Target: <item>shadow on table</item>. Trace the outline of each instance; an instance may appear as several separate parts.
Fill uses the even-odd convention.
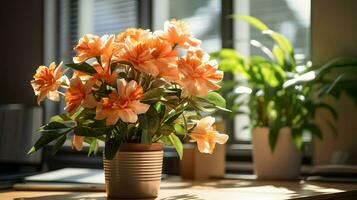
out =
[[[179,194],[181,195],[176,195],[163,198],[158,199],[160,200],[203,200],[203,199],[198,197],[198,196],[190,194]]]
[[[271,181],[265,180],[253,181],[237,180],[228,179],[224,180],[197,181],[189,183],[187,182],[177,182],[177,183],[161,187],[161,189],[178,190],[185,190],[196,189],[200,190],[221,189],[236,189],[237,193],[242,192],[249,193],[253,193],[276,194],[280,194],[285,196],[289,198],[298,198],[305,194],[312,195],[318,195],[335,193],[346,192],[342,189],[336,188],[326,185],[320,183],[306,182],[298,180],[294,181]],[[176,199],[168,197],[168,198],[164,200]],[[196,199],[191,197],[192,198],[181,198],[184,199]]]
[[[13,200],[61,200],[70,199],[87,200],[105,200],[108,198],[105,196],[99,196],[83,195],[79,195],[75,193],[71,194],[60,194],[50,195],[35,197],[30,197],[16,198]]]
[[[84,195],[82,194],[70,193],[72,194],[63,194],[49,195],[37,197],[30,197],[16,198],[13,200],[63,200],[67,199],[82,200],[117,200],[114,198],[107,198],[105,195],[103,196]],[[188,194],[178,194],[180,195],[176,195],[155,199],[158,200],[202,200],[204,199],[197,197],[199,196]],[[149,199],[129,199],[132,200],[151,200]],[[126,200],[124,199],[119,199],[122,200]]]

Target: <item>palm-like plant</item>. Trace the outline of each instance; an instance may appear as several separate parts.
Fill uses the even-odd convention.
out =
[[[270,48],[255,40],[250,41],[252,45],[260,49],[266,56],[262,56],[256,55],[245,58],[233,49],[224,49],[212,55],[220,60],[219,66],[224,72],[242,77],[246,85],[245,87],[240,86],[230,92],[226,92],[227,98],[227,107],[233,111],[232,114],[248,114],[250,121],[250,128],[261,127],[269,127],[270,131],[269,138],[270,146],[273,152],[277,141],[279,130],[283,127],[290,127],[292,131],[292,135],[298,148],[302,148],[302,135],[306,131],[319,138],[322,139],[323,135],[319,127],[314,122],[315,113],[317,109],[322,108],[329,110],[336,120],[337,115],[334,109],[329,105],[323,102],[318,98],[313,98],[313,92],[316,87],[323,88],[331,86],[331,82],[321,82],[316,86],[317,79],[308,76],[313,74],[305,73],[312,69],[308,64],[304,65],[305,70],[302,72],[298,69],[298,63],[295,58],[294,49],[290,42],[282,35],[273,31],[267,26],[259,20],[250,16],[239,16],[239,18],[247,22],[273,41],[274,45]],[[226,81],[223,86],[223,92],[236,87],[238,82],[236,81]],[[248,106],[248,112],[243,112],[240,108],[244,105]],[[249,95],[247,100],[239,98],[243,95]],[[301,78],[301,73],[306,77]],[[297,76],[301,79],[296,80]],[[299,62],[299,69],[301,67]]]

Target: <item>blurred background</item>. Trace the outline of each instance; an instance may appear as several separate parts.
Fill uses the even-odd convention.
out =
[[[149,28],[153,30],[163,29],[163,21],[174,18],[187,21],[195,37],[202,40],[204,50],[214,52],[224,48],[235,48],[244,55],[259,54],[258,49],[249,47],[251,38],[269,43],[261,34],[242,22],[227,17],[233,14],[251,15],[260,19],[274,30],[286,36],[294,45],[299,59],[310,60],[315,64],[320,64],[336,57],[357,56],[357,13],[352,9],[357,7],[357,2],[352,0],[206,0],[33,0],[2,0],[0,10],[1,33],[0,92],[0,176],[4,180],[35,172],[70,167],[102,168],[102,153],[88,158],[86,151],[78,152],[73,150],[68,143],[57,155],[52,156],[49,147],[29,157],[26,153],[37,138],[35,129],[54,114],[63,112],[64,103],[45,102],[44,105],[38,106],[30,82],[37,67],[42,64],[48,65],[51,61],[69,63],[74,55],[73,48],[81,36],[87,33],[98,34],[116,34],[130,27]],[[341,117],[337,123],[338,137],[327,131],[324,141],[314,141],[309,137],[304,137],[305,146],[303,164],[308,167],[314,164],[328,164],[334,152],[347,152],[351,163],[356,164],[357,142],[356,106],[347,96],[343,96],[339,101],[331,101]],[[238,117],[227,122],[227,133],[230,137],[226,152],[226,173],[248,174],[252,173],[251,139],[250,132],[241,130],[249,121],[244,117]],[[164,174],[179,174],[178,157],[173,149],[165,149]]]

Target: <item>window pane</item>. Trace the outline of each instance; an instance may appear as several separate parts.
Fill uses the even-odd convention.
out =
[[[300,0],[235,0],[235,13],[253,16],[261,20],[273,30],[282,34],[290,40],[295,48],[295,52],[298,60],[303,60],[307,61],[310,57],[310,0],[298,1]],[[235,30],[234,34],[235,40],[235,48],[241,53],[246,56],[253,55],[263,55],[259,49],[250,46],[249,42],[253,39],[258,41],[269,47],[272,45],[272,41],[267,38],[254,28],[250,27],[244,22],[237,20],[235,22]],[[249,119],[245,116],[237,116],[235,122],[235,135],[237,140],[250,140],[250,130],[242,130],[242,128],[249,124]]]
[[[94,0],[93,8],[94,10],[93,29],[94,27],[93,33],[98,35],[111,34],[117,34],[121,32],[130,27],[137,27],[138,17],[137,18],[138,3],[137,1],[119,0],[105,0],[107,1],[99,0]]]
[[[220,29],[220,23],[221,5],[220,0],[182,0],[178,1],[168,0],[154,0],[154,12],[153,22],[155,30],[163,29],[163,24],[165,20],[169,20],[173,18],[185,20],[184,21],[190,25],[189,29],[193,32],[194,36],[202,41],[201,47],[205,50],[209,52],[217,51],[221,48]]]
[[[59,3],[59,32],[60,30],[59,39],[59,58],[69,63],[74,55],[73,47],[77,44],[78,40],[82,35],[90,33],[91,34],[95,34],[100,36],[106,34],[117,34],[130,27],[138,27],[138,1],[134,0],[79,0],[60,0]]]

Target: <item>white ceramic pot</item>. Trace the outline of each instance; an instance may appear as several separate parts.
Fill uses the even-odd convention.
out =
[[[143,144],[121,144],[120,149],[112,160],[103,159],[105,175],[106,188],[108,199],[153,199],[157,197],[159,192],[161,179],[163,159],[163,145],[159,143],[154,143],[150,146]]]
[[[298,178],[300,174],[301,160],[301,152],[297,148],[293,140],[291,133],[291,129],[288,127],[283,127],[279,132],[278,138],[274,152],[272,152],[269,143],[269,128],[265,127],[254,128],[252,136],[254,169],[256,175],[258,179],[294,179]]]

